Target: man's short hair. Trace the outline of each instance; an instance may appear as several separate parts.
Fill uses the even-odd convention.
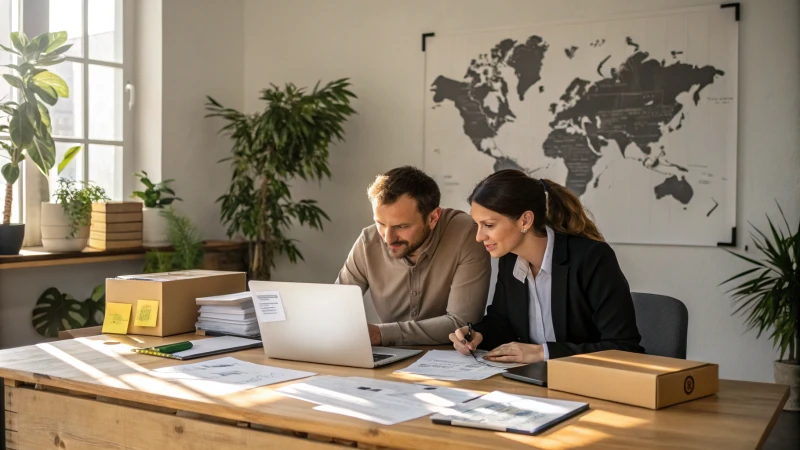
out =
[[[417,202],[417,207],[424,219],[438,207],[441,199],[440,191],[436,182],[429,176],[417,168],[409,166],[403,166],[391,170],[382,175],[377,176],[375,180],[369,187],[367,192],[370,201],[376,201],[382,205],[390,205],[404,195],[408,195]]]

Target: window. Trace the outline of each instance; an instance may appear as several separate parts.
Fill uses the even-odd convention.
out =
[[[50,195],[54,192],[59,176],[94,183],[102,187],[113,200],[121,200],[125,197],[123,182],[125,173],[133,170],[129,162],[132,152],[129,146],[131,130],[129,109],[125,100],[126,87],[131,81],[132,74],[129,55],[132,55],[131,39],[124,39],[124,32],[130,36],[132,14],[124,11],[133,7],[128,0],[0,0],[0,43],[10,46],[9,33],[20,28],[30,37],[49,31],[67,31],[72,48],[65,54],[66,61],[47,68],[66,80],[70,90],[70,98],[61,98],[55,106],[50,107],[53,138],[56,144],[56,165],[71,146],[82,145],[82,150],[60,175],[54,166],[49,177]],[[42,177],[37,177],[28,167],[16,188],[13,222],[26,222],[31,227],[38,228],[38,214],[27,214],[26,210],[37,206],[39,201],[48,201],[48,198],[35,198],[41,190],[36,184],[41,183]],[[9,93],[7,83],[0,83],[0,98]],[[7,55],[3,52],[0,64],[8,64]],[[26,236],[26,245],[32,244]]]
[[[61,100],[52,108],[53,135],[57,150],[56,161],[60,161],[67,150],[74,145],[82,145],[82,151],[59,176],[78,180],[90,181],[104,188],[113,200],[123,200],[123,116],[124,112],[123,97],[125,82],[123,63],[123,0],[50,0],[48,8],[48,31],[66,30],[73,46],[66,54],[67,61],[50,69],[66,81],[71,91],[70,98]],[[54,190],[59,175],[55,167],[50,176],[50,191]]]
[[[20,22],[19,13],[19,5],[17,0],[0,0],[0,44],[11,48],[10,33],[18,31]],[[20,195],[25,177],[22,175],[13,188],[13,198],[11,220],[12,223],[18,223],[22,222],[23,212],[23,202]],[[17,96],[17,91],[9,86],[4,80],[0,80],[0,101],[15,101]],[[14,55],[4,52],[0,52],[0,74],[8,73],[12,70],[3,66],[16,63]],[[8,154],[0,147],[0,168],[9,161]],[[0,210],[5,199],[5,189],[0,191]],[[5,188],[5,181],[0,177],[0,183]],[[0,135],[0,139],[8,139],[7,135]]]

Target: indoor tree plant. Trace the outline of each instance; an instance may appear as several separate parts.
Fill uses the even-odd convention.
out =
[[[800,409],[800,344],[800,266],[800,224],[796,232],[792,233],[782,209],[778,206],[781,216],[786,227],[786,233],[781,226],[776,227],[768,216],[769,235],[750,225],[756,232],[751,234],[755,246],[759,253],[757,260],[731,252],[729,252],[753,266],[727,280],[722,285],[739,279],[739,284],[730,290],[737,306],[735,313],[747,313],[747,321],[748,329],[758,328],[758,336],[765,331],[771,330],[771,338],[774,346],[780,348],[780,359],[774,362],[774,373],[776,383],[789,385],[792,391],[784,409],[796,411]]]
[[[109,201],[104,189],[98,186],[81,182],[82,187],[78,187],[78,183],[71,179],[59,178],[58,187],[53,196],[57,203],[42,202],[41,221],[42,243],[45,251],[79,251],[86,247],[91,219],[92,203]]]
[[[322,229],[322,219],[329,219],[325,212],[312,200],[292,201],[289,184],[295,177],[322,182],[323,177],[331,178],[328,164],[329,146],[334,140],[343,141],[343,123],[355,112],[350,103],[356,96],[348,90],[350,84],[347,78],[328,83],[320,89],[319,84],[310,92],[289,83],[282,89],[274,85],[262,91],[261,99],[266,102],[266,110],[252,114],[246,114],[223,106],[213,98],[208,97],[206,117],[220,117],[228,123],[219,130],[233,138],[232,156],[221,161],[230,161],[233,171],[229,191],[220,197],[222,221],[228,226],[227,237],[240,236],[249,242],[249,274],[251,278],[269,280],[277,254],[286,254],[292,263],[303,258],[293,240],[286,235],[293,220],[316,229]]]
[[[170,179],[157,183],[153,183],[146,172],[142,169],[141,173],[135,173],[134,175],[139,178],[145,189],[141,191],[134,191],[131,197],[140,199],[144,202],[143,215],[143,245],[150,247],[157,247],[169,245],[168,238],[168,226],[165,217],[161,214],[166,206],[170,205],[176,200],[183,200],[175,195],[174,190],[168,185],[175,180]]]
[[[0,230],[0,254],[18,254],[24,237],[24,224],[10,224],[13,196],[13,184],[18,180],[20,173],[20,163],[27,158],[46,176],[55,164],[56,150],[51,134],[52,130],[49,112],[46,105],[53,106],[59,99],[69,97],[69,89],[64,80],[44,67],[60,64],[64,59],[63,55],[73,44],[66,44],[67,32],[45,33],[29,40],[23,32],[11,33],[12,48],[1,46],[3,50],[16,56],[17,64],[6,65],[15,73],[2,75],[6,82],[19,91],[18,101],[0,102],[0,110],[6,115],[3,119],[8,123],[0,123],[0,132],[9,132],[10,141],[0,141],[0,145],[8,154],[10,161],[3,166],[1,171],[6,184],[3,220]],[[61,170],[79,150],[79,146],[68,149]]]

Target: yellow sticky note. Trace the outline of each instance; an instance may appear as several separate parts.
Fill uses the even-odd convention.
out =
[[[157,323],[159,303],[159,300],[138,300],[136,308],[134,325],[140,327],[155,327]]]
[[[131,311],[131,304],[111,303],[106,303],[105,314],[102,331],[104,333],[127,334]]]

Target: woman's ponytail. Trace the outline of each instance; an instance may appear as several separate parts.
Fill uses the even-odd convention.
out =
[[[541,236],[546,234],[545,226],[550,226],[555,232],[583,236],[594,240],[603,241],[604,239],[578,197],[562,185],[546,179],[535,179],[518,170],[507,169],[496,172],[488,176],[477,185],[468,199],[469,203],[475,202],[486,208],[517,220],[526,210],[534,213],[533,229],[536,234]]]
[[[546,224],[556,231],[561,233],[582,236],[599,241],[604,241],[604,237],[599,231],[590,214],[584,207],[578,197],[567,188],[550,180],[542,179],[541,181],[546,187]]]

